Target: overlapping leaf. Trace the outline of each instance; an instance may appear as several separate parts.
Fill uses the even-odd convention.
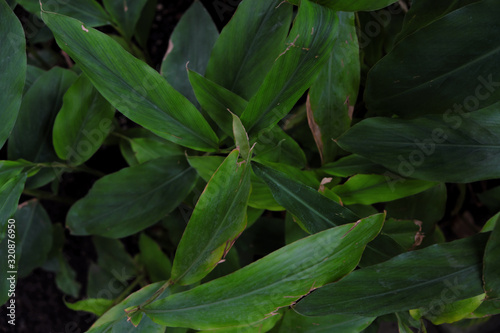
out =
[[[123,36],[130,40],[134,33],[136,26],[141,14],[143,8],[148,0],[103,0],[104,7],[108,12],[117,25],[119,29]]]
[[[158,135],[181,145],[195,149],[213,151],[217,149],[218,138],[198,110],[183,96],[168,84],[162,76],[146,64],[132,56],[111,38],[100,32],[84,25],[77,20],[53,13],[43,12],[42,18],[53,32],[61,48],[69,54],[89,78],[100,93],[116,108],[132,120],[152,131]]]
[[[347,12],[364,11],[370,11],[380,9],[389,5],[397,1],[395,0],[334,0],[311,0],[314,2],[335,10]],[[290,0],[290,3],[296,4],[298,5],[302,0]]]

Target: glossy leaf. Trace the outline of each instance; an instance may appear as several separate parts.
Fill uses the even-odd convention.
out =
[[[87,195],[71,207],[66,219],[67,225],[74,235],[98,235],[113,238],[120,238],[133,234],[150,226],[177,207],[192,189],[196,180],[196,172],[180,160],[168,158],[161,158],[143,164],[123,169],[115,173],[106,176],[97,181]]]
[[[353,127],[338,140],[339,145],[344,149],[367,158],[403,176],[432,181],[464,183],[500,177],[499,159],[500,155],[496,153],[500,138],[499,124],[500,118],[498,111],[500,104],[496,104],[488,108],[469,114],[463,119],[457,116],[447,117],[448,116],[431,115],[411,120],[380,118],[372,118],[366,119]],[[398,182],[398,178],[393,181]]]
[[[34,162],[52,162],[58,160],[52,144],[52,130],[55,118],[62,105],[64,93],[78,77],[71,71],[56,67],[44,73],[32,86],[24,96],[18,119],[8,143],[8,155],[10,160],[22,158]]]
[[[500,11],[495,0],[484,0],[454,11],[403,39],[392,51],[373,67],[368,76],[365,95],[368,110],[381,114],[389,115],[396,114],[406,117],[413,117],[430,113],[438,113],[450,116],[462,116],[464,113],[486,107],[498,101],[500,94],[499,84],[500,68],[494,60],[500,55],[500,48],[494,43],[483,43],[496,37],[500,30],[500,24],[497,19]],[[464,34],[457,34],[461,29]]]
[[[321,232],[284,247],[232,274],[204,284],[189,291],[169,296],[144,307],[145,313],[156,322],[170,326],[190,327],[197,329],[211,329],[252,324],[275,314],[282,307],[288,306],[311,290],[329,282],[337,280],[350,272],[357,264],[367,242],[375,237],[383,224],[383,213],[366,219],[356,225],[349,224]]]
[[[148,161],[163,157],[182,158],[184,157],[184,152],[182,147],[162,139],[158,140],[158,138],[134,138],[129,141],[133,154],[138,163],[144,163]]]
[[[117,25],[121,34],[125,37],[130,40],[134,33],[136,26],[141,14],[143,8],[148,0],[102,0],[105,8],[111,16]]]
[[[248,199],[250,192],[250,167],[246,161],[238,163],[238,151],[234,150],[224,161],[213,175],[199,199],[176,251],[176,255],[173,263],[171,280],[182,285],[187,285],[199,281],[211,271],[224,258],[236,239],[243,231],[246,225],[246,211]]]
[[[282,48],[282,53],[278,55],[273,66],[260,86],[256,94],[251,98],[247,107],[241,116],[242,121],[250,136],[254,135],[260,131],[268,128],[275,124],[288,113],[305,91],[313,83],[316,76],[322,69],[329,58],[333,47],[338,26],[338,19],[336,12],[306,0],[303,0],[293,26],[287,39],[287,46]]]
[[[114,109],[99,93],[93,86],[86,76],[82,75],[73,84],[64,95],[62,108],[58,113],[54,123],[53,134],[53,144],[58,157],[69,162],[69,164],[77,165],[81,164],[87,160],[98,150],[113,127],[112,122],[114,115]]]
[[[239,6],[231,21],[226,25],[214,46],[206,71],[206,77],[210,80],[239,95],[245,99],[250,99],[256,92],[282,49],[290,24],[292,16],[292,6],[279,0],[243,0]],[[239,115],[235,110],[233,112]]]
[[[163,252],[158,244],[144,233],[142,233],[139,239],[140,261],[145,267],[151,282],[155,282],[167,280],[169,279],[171,271],[171,263],[168,257]]]
[[[322,195],[317,191],[292,179],[282,172],[273,169],[258,163],[253,163],[253,169],[258,176],[265,181],[270,188],[276,201],[285,208],[302,222],[307,231],[311,233],[315,233],[338,225],[357,221],[359,218],[351,211],[328,198]]]
[[[278,333],[298,332],[309,333],[329,333],[333,332],[352,333],[356,333],[361,332],[371,324],[375,318],[373,317],[362,317],[354,315],[333,315],[317,317],[307,317],[299,315],[294,310],[290,310],[285,313],[282,322],[278,331]]]
[[[120,303],[109,310],[97,320],[87,332],[88,333],[128,332],[143,333],[165,333],[165,327],[154,323],[147,317],[142,318],[140,324],[135,328],[128,320],[126,312],[123,310],[135,305],[140,304],[149,298],[162,286],[163,282],[158,282],[147,286],[132,294]],[[168,295],[168,290],[163,294]]]
[[[317,316],[331,314],[354,314],[366,316],[377,316],[393,312],[407,310],[423,306],[438,307],[460,300],[476,296],[482,293],[482,261],[485,239],[490,235],[480,234],[472,237],[443,244],[438,244],[416,251],[404,253],[388,261],[356,271],[340,281],[321,288],[299,302],[294,309],[301,314],[311,316]]]
[[[350,127],[352,115],[358,94],[360,79],[359,47],[357,38],[354,13],[338,12],[339,26],[335,39],[335,45],[326,64],[309,90],[307,107],[309,125],[313,134],[321,156],[324,163],[333,161],[338,151],[337,145],[334,141]]]
[[[14,216],[16,229],[16,257],[18,257],[18,265],[17,270],[20,278],[28,276],[32,270],[43,265],[50,251],[52,243],[52,224],[45,210],[37,200],[31,200],[20,205],[18,210]]]
[[[381,175],[367,175],[359,174],[352,177],[346,182],[333,188],[332,191],[338,195],[343,203],[347,205],[354,204],[360,204],[369,205],[374,203],[390,201],[416,194],[426,190],[436,185],[436,183],[427,181],[402,179],[400,182],[393,184],[391,179]]]
[[[322,5],[335,10],[348,12],[363,11],[370,11],[380,9],[385,7],[397,1],[394,0],[354,0],[356,1],[348,0],[313,0],[311,1]],[[291,3],[298,5],[301,0],[290,0],[290,4]]]
[[[21,103],[26,72],[26,45],[23,27],[5,0],[0,0],[0,45],[3,45],[0,49],[0,71],[2,75],[0,82],[0,105],[2,105],[0,112],[0,122],[2,125],[0,129],[0,148],[2,148],[13,128],[16,121]]]
[[[87,28],[78,21],[65,16],[44,12],[42,16],[44,21],[54,33],[56,40],[61,47],[80,67],[100,93],[117,109],[135,122],[154,132],[161,137],[190,148],[209,151],[216,151],[218,139],[206,121],[199,112],[188,100],[169,85],[162,76],[153,69],[127,52],[116,42],[106,35],[91,28]]]
[[[484,279],[486,295],[488,299],[500,299],[500,268],[498,264],[498,257],[500,253],[500,224],[497,223],[491,234],[491,235],[487,243],[484,258]]]
[[[162,63],[161,73],[173,87],[191,101],[195,105],[199,105],[187,75],[187,67],[203,76],[213,47],[219,35],[217,28],[201,2],[195,1],[184,14],[172,33],[169,43],[169,47]]]

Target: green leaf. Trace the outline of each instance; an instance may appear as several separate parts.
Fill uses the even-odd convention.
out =
[[[138,163],[144,163],[148,161],[163,157],[182,158],[184,157],[184,152],[182,147],[162,139],[158,138],[132,138],[129,142],[135,158],[137,159]]]
[[[270,188],[276,201],[301,221],[308,232],[315,233],[338,225],[357,221],[359,218],[353,212],[324,196],[314,189],[293,180],[284,173],[258,163],[252,163],[253,169],[258,176],[265,181]]]
[[[111,38],[92,28],[87,28],[80,22],[71,18],[51,13],[43,12],[43,20],[53,32],[59,45],[80,67],[100,93],[117,109],[133,121],[152,131],[157,135],[184,146],[205,151],[213,151],[217,150],[218,139],[207,122],[195,107],[183,96],[170,86],[160,74],[143,62],[133,57]]]
[[[99,93],[85,75],[81,75],[73,84],[64,95],[62,108],[57,115],[54,123],[53,134],[53,144],[58,157],[69,162],[69,164],[76,165],[82,164],[92,156],[100,147],[108,134],[112,129],[112,120],[114,116],[114,109]]]
[[[100,26],[109,24],[111,19],[108,15],[98,3],[96,0],[73,0],[69,1],[65,0],[18,0],[18,3],[22,5],[26,10],[38,16],[40,13],[42,5],[44,11],[52,12],[72,17],[81,21],[87,25],[94,27],[95,26]]]
[[[197,203],[176,252],[175,258],[173,263],[171,280],[182,285],[192,284],[200,280],[210,272],[224,258],[236,239],[244,231],[246,224],[246,212],[248,199],[250,192],[250,167],[247,161],[238,162],[238,150],[233,150],[219,167],[210,180]]]
[[[384,173],[387,169],[377,164],[372,162],[368,159],[354,154],[342,158],[332,163],[328,163],[323,166],[321,170],[330,175],[341,177],[349,177],[358,174],[380,174]]]
[[[232,114],[233,120],[233,131],[235,140],[236,148],[240,153],[241,156],[247,163],[250,162],[250,156],[251,152],[248,135],[240,119],[236,114]]]
[[[497,223],[491,234],[491,235],[487,243],[484,258],[484,287],[488,299],[500,299],[500,268],[498,264],[498,257],[500,254],[500,224]]]
[[[206,71],[206,77],[216,83],[248,100],[255,94],[280,52],[288,32],[292,16],[292,6],[279,0],[243,0],[231,20],[224,28],[214,46]],[[236,111],[232,110],[235,114],[239,115]]]
[[[358,0],[354,1],[350,0],[311,0],[312,2],[320,4],[323,6],[339,11],[351,12],[362,11],[371,11],[383,8],[397,1],[395,0]],[[298,5],[302,0],[290,0],[289,2],[293,4]]]
[[[24,87],[23,94],[27,92],[28,90],[34,83],[45,71],[40,68],[30,65],[28,65],[26,71],[26,78]]]
[[[98,316],[103,315],[109,308],[113,306],[113,300],[103,299],[84,299],[74,303],[64,302],[67,307],[75,311],[84,311],[88,312],[93,313]]]
[[[2,105],[0,112],[0,122],[2,125],[0,129],[0,148],[2,148],[13,128],[17,118],[22,99],[23,90],[26,73],[26,49],[24,32],[21,24],[9,6],[4,0],[0,0],[0,45],[3,45],[0,49],[0,71],[2,75],[0,82],[0,105]]]
[[[483,227],[481,231],[482,232],[486,232],[493,231],[497,224],[500,219],[500,212],[499,212],[489,219],[488,220]]]
[[[481,1],[482,0],[446,0],[437,2],[430,0],[418,0],[413,2],[409,10],[405,16],[403,28],[397,37],[398,42],[404,38],[438,20],[444,16],[456,10],[469,4]]]
[[[88,333],[130,332],[139,333],[165,333],[165,327],[154,323],[150,318],[144,317],[135,329],[127,319],[127,315],[124,310],[132,306],[140,304],[144,302],[148,299],[162,286],[163,282],[159,282],[157,283],[151,284],[133,293],[120,303],[109,310],[97,320],[87,332]],[[163,294],[168,295],[168,290]]]
[[[150,226],[177,207],[192,189],[196,180],[196,172],[181,160],[172,159],[167,157],[153,160],[143,164],[123,169],[115,173],[106,176],[98,180],[87,195],[71,207],[66,219],[67,225],[74,235],[98,235],[113,238],[119,238],[131,235]]]
[[[500,156],[497,152],[497,148],[500,142],[500,132],[499,128],[500,118],[498,111],[500,103],[469,114],[464,114],[464,118],[453,116],[430,115],[412,120],[381,118],[370,118],[362,121],[353,127],[338,140],[339,145],[344,149],[367,158],[403,176],[432,181],[464,183],[487,179],[498,178],[500,174]],[[404,181],[396,179],[394,182]]]
[[[122,272],[116,271],[114,275],[108,270],[92,262],[91,263],[88,269],[86,292],[88,298],[102,298],[112,300],[118,297],[124,291],[128,284],[128,280],[133,277],[126,274],[119,274]]]
[[[347,205],[356,204],[370,205],[374,203],[391,201],[419,193],[428,189],[436,185],[437,183],[419,180],[412,180],[404,179],[393,184],[391,179],[385,176],[379,175],[365,175],[359,174],[352,177],[345,183],[334,187],[332,191],[338,195],[343,203]]]
[[[352,315],[331,315],[319,317],[304,317],[292,310],[288,310],[284,315],[283,320],[277,333],[299,332],[306,333],[329,333],[333,332],[350,333],[356,333],[361,332],[371,324],[375,318],[373,317],[363,317]]]
[[[423,306],[431,308],[440,307],[453,302],[483,294],[481,273],[485,239],[490,235],[480,234],[475,236],[443,244],[438,244],[416,251],[404,253],[388,261],[355,271],[340,281],[321,288],[299,302],[294,308],[301,314],[309,316],[318,316],[330,314],[354,314],[366,316],[377,316],[393,312],[407,310]]]
[[[197,329],[210,329],[248,325],[277,314],[278,309],[290,305],[313,289],[341,278],[353,270],[357,264],[367,242],[374,238],[383,226],[384,214],[379,214],[361,221],[357,224],[350,224],[330,229],[308,237],[286,246],[247,266],[234,273],[202,285],[188,291],[172,295],[144,307],[145,313],[156,322],[169,326],[191,327]]]
[[[52,242],[52,224],[49,217],[44,209],[38,201],[34,199],[20,205],[14,217],[16,233],[16,257],[18,261],[18,265],[17,269],[19,278],[28,276],[34,269],[43,265],[46,260],[51,248]]]
[[[415,319],[423,317],[431,321],[434,325],[439,325],[447,323],[453,323],[463,319],[470,315],[474,310],[478,308],[485,298],[485,294],[481,294],[476,296],[447,304],[439,308],[424,308],[413,310],[410,312]]]
[[[18,203],[22,193],[27,177],[26,173],[21,173],[23,174],[13,175],[8,181],[3,184],[0,184],[0,240],[4,239],[8,219],[13,216],[16,211]]]
[[[484,0],[454,11],[403,39],[392,51],[373,67],[368,76],[365,93],[365,98],[368,109],[379,114],[389,115],[394,114],[407,117],[413,117],[430,113],[438,113],[450,116],[455,115],[461,116],[467,112],[483,108],[497,102],[500,96],[500,68],[494,60],[500,56],[500,49],[496,43],[486,43],[482,41],[494,39],[500,32],[500,22],[496,19],[500,14],[500,10],[495,0]],[[462,34],[455,33],[462,30]]]
[[[282,53],[278,55],[273,66],[260,86],[256,94],[251,98],[247,107],[241,116],[242,121],[251,137],[260,131],[274,125],[288,113],[305,91],[314,81],[316,76],[322,69],[328,60],[333,47],[338,25],[338,19],[336,12],[306,0],[303,0],[293,26],[287,40],[287,47],[282,49]]]
[[[209,182],[212,176],[220,165],[224,162],[224,156],[188,156],[187,158],[189,163],[197,172],[201,178],[207,182]]]
[[[205,330],[199,332],[212,333],[264,333],[270,331],[276,324],[276,323],[280,321],[282,317],[281,313],[276,314],[278,315],[271,316],[263,320],[253,324],[247,326],[243,326],[226,328],[211,330]]]
[[[334,160],[338,150],[337,144],[333,141],[346,131],[350,126],[353,111],[357,99],[360,81],[360,68],[358,39],[357,39],[354,13],[338,12],[339,26],[335,40],[334,50],[314,83],[309,90],[307,107],[309,124],[319,150],[323,163],[330,162]]]
[[[162,63],[161,73],[173,87],[191,101],[195,105],[199,105],[187,75],[187,67],[203,75],[209,60],[211,51],[219,35],[217,28],[201,2],[195,1],[184,14],[172,33],[169,43],[169,47]]]
[[[71,71],[56,67],[40,76],[24,96],[18,119],[8,143],[8,155],[10,160],[22,158],[34,162],[50,162],[58,160],[52,144],[52,130],[55,118],[62,105],[63,97],[66,91],[77,78],[76,74]]]
[[[424,236],[422,232],[422,222],[415,220],[405,220],[387,219],[381,232],[381,235],[385,235],[391,238],[404,249],[409,250],[413,247],[420,245]]]
[[[121,34],[129,40],[131,39],[135,31],[136,26],[141,14],[143,8],[148,0],[102,0],[105,8],[111,16],[118,27]]]
[[[140,261],[145,267],[151,282],[155,282],[167,280],[169,279],[171,272],[171,263],[169,259],[161,249],[159,245],[155,241],[149,237],[145,233],[141,233],[139,240]]]
[[[138,272],[137,268],[133,260],[126,250],[123,243],[120,240],[94,236],[92,239],[98,256],[98,264],[100,267],[108,272],[118,280],[123,279],[123,275],[129,278],[136,276]]]

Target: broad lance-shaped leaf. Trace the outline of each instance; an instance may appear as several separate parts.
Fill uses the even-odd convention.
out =
[[[233,130],[236,147],[240,153],[241,157],[247,162],[250,162],[251,149],[250,147],[248,135],[240,120],[238,116],[232,113],[233,119]]]
[[[330,175],[341,177],[349,177],[358,174],[383,174],[388,170],[380,165],[375,163],[364,157],[353,154],[348,156],[343,157],[332,163],[328,163],[322,166],[321,170]]]
[[[195,1],[191,6],[184,14],[172,33],[169,43],[169,46],[161,67],[161,73],[173,87],[191,101],[195,105],[199,105],[189,81],[186,66],[203,75],[205,71],[212,49],[219,35],[217,28],[201,2]]]
[[[307,109],[308,121],[320,153],[323,164],[334,160],[337,153],[338,147],[334,140],[346,131],[350,126],[352,114],[357,99],[360,80],[359,46],[357,38],[354,13],[338,12],[339,22],[339,28],[335,37],[335,45],[325,66],[310,89],[307,102]]]
[[[130,40],[134,33],[136,25],[140,17],[143,8],[148,0],[102,0],[105,8],[111,16],[117,25],[120,32],[125,37]]]
[[[283,48],[256,94],[250,100],[248,105],[241,117],[242,121],[250,135],[254,134],[275,124],[288,113],[305,91],[314,81],[316,76],[321,70],[328,59],[333,47],[338,25],[338,18],[336,12],[332,10],[313,3],[307,0],[303,0],[293,26],[287,40],[287,46]]]
[[[354,314],[366,316],[377,316],[394,312],[407,310],[425,306],[438,309],[446,304],[479,295],[483,293],[482,282],[482,262],[485,244],[489,234],[480,234],[468,238],[442,244],[438,244],[416,251],[404,253],[385,262],[358,270],[339,281],[317,290],[298,302],[294,309],[300,314],[308,316],[320,316],[330,314]]]
[[[115,173],[105,176],[97,181],[86,196],[73,205],[68,213],[66,220],[67,225],[74,235],[98,235],[111,238],[119,238],[131,235],[152,225],[164,216],[176,208],[192,190],[197,178],[195,170],[182,160],[167,157],[153,160],[143,164],[123,169]]]
[[[496,225],[492,232],[490,237],[487,243],[484,258],[484,278],[486,295],[488,299],[496,300],[500,299],[500,268],[498,263],[498,259],[500,255],[500,223],[496,223]]]
[[[42,11],[42,17],[44,21],[54,34],[59,45],[80,67],[100,93],[117,109],[133,121],[162,137],[183,146],[204,151],[216,151],[218,146],[218,138],[207,122],[195,107],[183,96],[167,83],[165,79],[151,67],[134,57],[122,48],[118,43],[108,36],[96,30],[86,26],[77,20],[57,14]]]
[[[246,224],[246,214],[247,204],[250,192],[250,177],[251,171],[248,160],[238,163],[239,150],[233,150],[212,176],[196,205],[182,238],[177,248],[175,258],[173,263],[171,281],[183,285],[195,283],[207,275],[224,258],[236,239],[244,231]]]
[[[383,8],[397,1],[398,0],[310,0],[313,2],[317,3],[334,10],[347,12],[366,11],[371,11]],[[298,5],[301,0],[290,0],[289,2],[293,4]]]
[[[332,191],[337,194],[345,205],[358,204],[369,205],[374,203],[391,201],[413,195],[424,191],[438,184],[438,183],[419,180],[400,179],[394,180],[389,177],[381,175],[367,175],[359,174],[352,177],[344,184],[333,187]]]
[[[243,0],[239,6],[235,14],[222,31],[220,36],[214,46],[206,71],[206,77],[211,80],[246,99],[250,99],[258,89],[281,50],[288,32],[293,13],[291,5],[280,0]]]
[[[282,172],[273,169],[258,163],[252,162],[253,169],[257,176],[264,180],[270,188],[276,201],[300,220],[307,231],[311,233],[315,233],[335,226],[347,223],[356,222],[359,218],[356,214],[332,200],[324,196],[312,188],[295,181]]]
[[[459,114],[480,109],[497,102],[500,97],[500,67],[496,61],[500,54],[500,48],[497,43],[485,43],[484,41],[495,40],[500,32],[500,8],[496,0],[485,0],[461,8],[450,13],[405,38],[394,47],[392,51],[375,65],[368,75],[365,93],[365,98],[368,109],[379,114],[389,115],[394,114],[407,117],[412,117],[432,113]],[[457,34],[457,30],[464,33]]]
[[[349,224],[323,231],[286,246],[247,266],[231,274],[204,284],[188,291],[172,295],[143,307],[144,312],[158,324],[175,327],[188,327],[196,329],[211,329],[235,326],[245,326],[265,319],[270,316],[276,315],[279,308],[289,306],[313,289],[337,280],[348,274],[355,268],[367,243],[377,235],[383,224],[384,214],[378,214],[365,219],[356,224]]]
[[[3,45],[0,49],[0,71],[2,75],[0,82],[0,103],[1,107],[0,112],[0,148],[2,147],[9,136],[15,124],[21,103],[24,84],[26,73],[26,49],[24,32],[20,22],[4,0],[0,0],[0,45]]]
[[[344,149],[367,158],[403,176],[432,181],[464,183],[488,179],[498,178],[500,174],[500,156],[498,149],[500,142],[500,102],[485,109],[460,116],[447,114],[441,115],[431,115],[411,120],[384,118],[369,118],[360,122],[339,138],[338,143]]]
[[[20,173],[22,174],[13,175],[13,177],[8,180],[3,184],[0,184],[0,241],[4,238],[8,220],[16,211],[27,177],[27,173]]]
[[[99,93],[93,86],[89,79],[83,73],[64,94],[62,107],[59,111],[55,120],[53,130],[53,144],[58,157],[69,162],[70,164],[77,165],[81,164],[90,158],[99,148],[113,127],[112,122],[114,115],[114,108]]]

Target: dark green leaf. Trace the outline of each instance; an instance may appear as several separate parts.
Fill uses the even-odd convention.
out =
[[[304,315],[313,316],[332,314],[355,314],[367,316],[377,316],[398,311],[402,311],[425,306],[431,310],[453,302],[475,296],[483,293],[481,273],[485,239],[490,235],[486,234],[480,234],[469,238],[431,246],[424,249],[402,254],[388,261],[356,271],[340,281],[321,288],[305,298],[295,306],[295,310]]]
[[[260,86],[256,94],[251,98],[247,107],[241,116],[242,121],[251,136],[275,124],[288,113],[305,91],[314,81],[316,76],[322,69],[328,60],[333,47],[338,25],[338,18],[335,11],[329,9],[313,3],[307,0],[303,0],[293,26],[287,40],[287,47],[282,47],[282,53],[278,55],[273,66]]]
[[[329,163],[324,165],[321,170],[325,172],[330,175],[341,177],[348,177],[352,176],[356,174],[383,174],[387,169],[378,164],[372,162],[368,159],[354,154],[342,158],[333,163]]]
[[[229,23],[224,28],[213,49],[206,71],[207,78],[248,100],[255,94],[282,49],[290,24],[292,16],[292,6],[279,0],[244,0]]]
[[[86,292],[88,298],[99,298],[112,300],[119,296],[125,289],[128,284],[128,280],[133,277],[124,274],[118,275],[122,272],[116,271],[115,272],[116,277],[110,272],[104,268],[93,263],[91,263],[88,269]]]
[[[268,162],[281,163],[300,168],[304,168],[307,164],[306,157],[304,152],[297,142],[278,126],[274,126],[268,130],[259,132],[253,152],[258,159]]]
[[[201,2],[195,1],[187,11],[183,15],[181,19],[172,33],[169,43],[169,47],[162,63],[161,73],[173,87],[191,101],[195,105],[199,105],[187,75],[187,67],[203,75],[210,57],[211,51],[219,35],[217,28]]]
[[[311,1],[335,10],[348,12],[350,11],[354,12],[359,11],[370,11],[380,9],[389,5],[397,1],[395,0],[358,0],[354,1],[350,0],[313,0]],[[290,3],[299,4],[300,0],[290,0]]]
[[[217,169],[224,161],[224,157],[220,156],[188,156],[188,161],[190,165],[194,168],[202,179],[208,182]]]
[[[2,107],[0,111],[0,148],[2,148],[13,128],[16,121],[21,103],[26,72],[26,46],[23,28],[16,16],[4,0],[0,0],[0,45],[3,45],[0,49],[0,71],[2,75],[0,82],[0,104]]]
[[[171,280],[182,285],[187,285],[199,281],[211,271],[225,256],[237,238],[246,227],[246,211],[248,199],[250,192],[250,167],[248,161],[238,162],[238,151],[234,150],[219,167],[210,180],[197,203],[177,250],[172,269]]]
[[[134,262],[130,255],[126,251],[123,243],[120,240],[94,236],[92,239],[98,256],[98,264],[100,267],[108,272],[118,280],[123,279],[124,276],[129,279],[136,275],[138,271]]]
[[[74,235],[87,235],[91,234],[114,238],[121,238],[135,233],[152,225],[179,205],[191,190],[196,180],[196,172],[180,160],[172,159],[167,157],[153,160],[143,164],[123,169],[113,174],[105,176],[96,182],[88,194],[71,208],[67,216],[67,225]]]
[[[44,12],[42,16],[45,22],[53,31],[57,41],[63,50],[67,52],[89,78],[101,94],[116,108],[132,120],[154,132],[160,136],[184,146],[201,150],[216,151],[218,139],[206,121],[195,107],[184,97],[169,85],[162,76],[146,64],[132,56],[108,36],[91,28],[87,28],[78,21],[65,16]]]
[[[270,188],[276,201],[301,221],[306,229],[311,233],[315,233],[338,225],[357,221],[359,218],[348,209],[339,205],[339,204],[324,196],[314,189],[293,180],[288,176],[282,172],[273,169],[258,163],[253,163],[253,169],[258,176],[265,181]]]
[[[307,106],[309,124],[319,150],[323,163],[334,161],[338,148],[334,141],[350,127],[351,120],[358,94],[360,79],[359,47],[357,38],[354,13],[338,12],[339,26],[335,40],[334,50],[314,83],[309,90],[309,96]]]
[[[171,271],[171,263],[168,257],[163,252],[158,244],[144,233],[142,233],[139,239],[140,261],[145,267],[151,282],[155,282],[167,280],[169,279]]]
[[[487,243],[484,258],[484,279],[485,287],[486,294],[488,299],[500,299],[500,267],[498,264],[498,260],[500,253],[500,224],[497,223]]]
[[[28,65],[26,71],[26,78],[24,87],[23,94],[27,92],[29,89],[34,83],[45,71],[40,68],[30,65]]]
[[[18,210],[14,216],[16,233],[16,256],[19,262],[18,263],[17,271],[20,278],[24,277],[30,274],[32,270],[43,265],[46,260],[52,245],[52,224],[49,217],[44,209],[37,200],[31,200],[20,205]]]
[[[373,67],[368,76],[365,94],[365,98],[368,110],[387,115],[396,114],[407,117],[413,117],[430,113],[461,116],[467,112],[486,107],[498,101],[500,97],[500,67],[496,61],[500,54],[500,49],[496,43],[485,43],[484,41],[495,39],[500,32],[500,23],[498,19],[500,8],[495,0],[484,0],[454,11],[403,39],[392,51]],[[465,33],[456,34],[457,30]]]
[[[182,158],[184,157],[184,153],[183,148],[175,144],[159,138],[134,138],[129,141],[133,153],[138,163],[144,163],[148,161],[163,157]]]
[[[64,93],[78,77],[71,71],[56,67],[51,70],[43,74],[32,86],[24,96],[18,119],[8,143],[8,153],[9,159],[13,160],[21,158],[34,162],[50,162],[58,160],[52,144],[52,130],[55,118],[62,105]]]
[[[0,241],[4,238],[8,220],[16,211],[27,177],[26,172],[21,174],[13,175],[10,179],[3,184],[0,184]]]
[[[363,317],[352,315],[332,315],[312,318],[299,315],[294,310],[290,310],[285,313],[283,320],[277,333],[301,332],[302,333],[331,333],[335,332],[344,333],[356,333],[361,332],[372,323],[375,318],[373,317]]]
[[[232,113],[233,119],[233,133],[235,141],[236,148],[240,153],[241,156],[246,162],[250,162],[250,157],[251,151],[249,143],[249,139],[245,129],[240,120],[238,116]]]
[[[379,214],[361,221],[357,224],[350,224],[330,229],[311,236],[284,247],[234,273],[202,285],[188,291],[172,295],[144,307],[145,313],[156,322],[170,326],[190,327],[197,329],[211,329],[235,326],[243,326],[255,323],[276,314],[279,308],[288,306],[313,289],[339,279],[353,270],[357,264],[367,242],[375,237],[382,227],[384,215]]]
[[[69,164],[77,165],[81,164],[90,158],[99,148],[112,128],[112,120],[114,116],[114,109],[99,93],[93,86],[86,76],[82,75],[73,84],[64,95],[62,108],[57,115],[54,123],[53,134],[53,144],[58,157],[69,162]]]
[[[142,10],[148,0],[102,0],[105,8],[111,16],[117,25],[120,32],[123,36],[130,40],[134,33],[136,26],[141,14]]]
[[[367,158],[403,176],[432,181],[464,183],[486,179],[496,178],[500,177],[500,155],[497,148],[500,143],[500,117],[498,111],[500,103],[490,107],[464,116],[431,115],[411,120],[382,118],[372,118],[366,119],[353,127],[338,140],[339,145],[344,149]],[[406,181],[402,178],[395,178],[393,184]]]

